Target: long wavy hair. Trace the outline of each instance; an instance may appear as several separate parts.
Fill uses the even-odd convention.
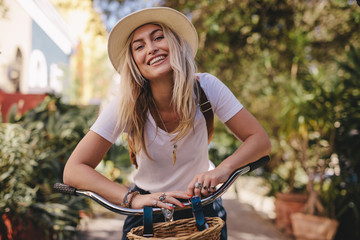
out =
[[[124,48],[119,57],[119,63],[118,70],[121,74],[120,87],[120,99],[118,111],[119,115],[117,126],[128,133],[130,139],[129,143],[130,150],[135,153],[143,150],[147,156],[151,159],[146,148],[144,134],[144,130],[148,112],[156,113],[152,94],[149,81],[143,77],[132,56],[131,43],[134,33],[134,31],[129,37]],[[171,141],[175,142],[184,137],[193,127],[198,101],[194,94],[196,76],[195,74],[197,70],[192,50],[189,44],[179,36],[171,29],[165,25],[160,23],[152,23],[160,26],[163,30],[164,36],[168,43],[169,47],[170,64],[173,71],[173,87],[171,104],[178,115],[180,119],[178,127],[173,132],[178,133]],[[195,95],[199,94],[197,89]]]

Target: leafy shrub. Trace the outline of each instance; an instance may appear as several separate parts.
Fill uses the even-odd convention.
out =
[[[52,187],[55,182],[62,182],[62,174],[65,163],[76,145],[85,134],[89,127],[95,119],[97,108],[93,107],[82,108],[61,103],[59,98],[49,96],[36,108],[28,112],[19,120],[15,123],[0,124],[0,141],[1,145],[0,156],[0,200],[0,212],[2,216],[0,220],[0,227],[1,239],[8,239],[8,229],[5,224],[6,218],[11,221],[13,229],[17,225],[23,225],[21,230],[12,229],[12,234],[19,238],[24,239],[24,231],[28,228],[43,229],[39,239],[66,239],[73,234],[80,219],[79,210],[89,210],[89,206],[86,200],[82,198],[66,196],[53,192]]]
[[[345,61],[339,63],[339,72],[340,84],[337,86],[340,90],[341,104],[339,104],[340,108],[340,118],[337,127],[335,142],[335,150],[337,154],[339,166],[341,170],[340,175],[333,179],[330,186],[327,197],[336,216],[340,223],[335,239],[360,239],[360,232],[359,228],[360,222],[360,153],[359,149],[360,143],[360,54],[360,48],[351,47],[346,53],[346,57]]]

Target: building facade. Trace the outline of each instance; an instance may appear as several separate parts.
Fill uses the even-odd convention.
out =
[[[61,94],[64,88],[69,84],[70,79],[70,56],[72,55],[77,44],[77,40],[71,32],[69,28],[56,9],[49,0],[5,0],[3,3],[6,10],[5,15],[1,17],[0,28],[0,91],[7,93],[38,94],[52,93]]]

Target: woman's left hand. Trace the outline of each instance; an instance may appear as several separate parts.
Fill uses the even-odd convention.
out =
[[[216,191],[216,186],[219,184],[223,183],[227,180],[230,175],[231,171],[230,173],[227,169],[217,167],[217,168],[213,169],[213,170],[201,173],[195,176],[195,177],[189,184],[187,189],[189,195],[197,196],[202,197],[206,197],[210,195]]]

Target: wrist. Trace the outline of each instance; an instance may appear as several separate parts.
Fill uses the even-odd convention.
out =
[[[219,168],[221,171],[223,177],[222,181],[226,181],[228,178],[232,173],[234,171],[232,165],[230,164],[225,163],[227,162],[223,162],[216,168]]]
[[[132,203],[135,197],[136,196],[140,194],[140,192],[138,191],[136,191],[132,193],[129,200],[128,204],[128,208],[132,208]]]
[[[125,195],[123,201],[121,205],[121,207],[130,208],[131,208],[131,204],[133,199],[136,195],[141,194],[137,191],[134,191],[129,189]]]

